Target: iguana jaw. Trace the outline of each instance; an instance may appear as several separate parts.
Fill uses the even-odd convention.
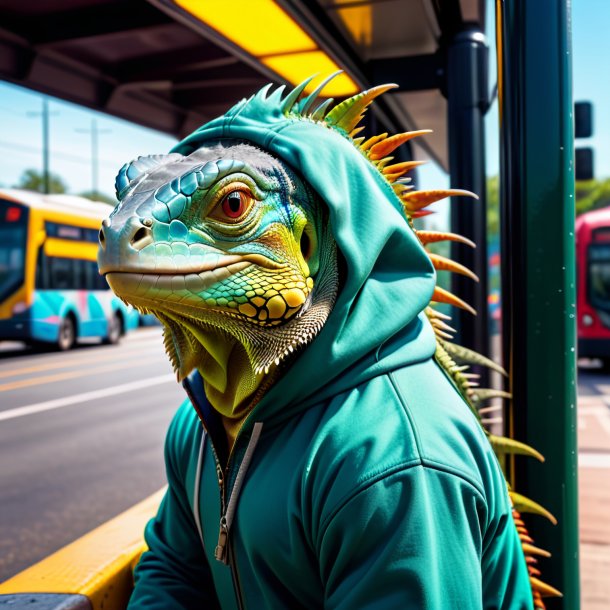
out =
[[[280,265],[258,254],[240,256],[223,254],[199,273],[158,272],[144,273],[139,270],[106,272],[106,278],[116,294],[142,312],[155,314],[164,325],[166,350],[180,380],[197,367],[206,378],[214,371],[212,383],[219,389],[226,383],[228,350],[234,350],[236,342],[242,345],[248,357],[251,377],[267,373],[285,357],[310,340],[318,331],[330,310],[336,288],[336,275],[331,273],[331,286],[323,273],[316,293],[322,297],[319,305],[312,305],[313,278],[298,275],[290,265]],[[218,294],[232,295],[230,300]]]
[[[299,275],[290,265],[280,265],[258,254],[240,256],[232,255],[221,257],[213,264],[196,272],[182,272],[155,269],[155,273],[142,273],[138,271],[112,271],[105,273],[112,290],[120,297],[139,309],[156,311],[169,310],[189,316],[196,315],[205,321],[206,312],[215,312],[240,319],[247,323],[268,327],[282,324],[300,312],[308,299],[313,285],[313,279]]]

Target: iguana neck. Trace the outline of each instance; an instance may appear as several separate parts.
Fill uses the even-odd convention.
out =
[[[206,395],[213,408],[221,415],[230,448],[234,442],[242,423],[275,378],[275,368],[268,373],[255,373],[244,346],[236,340],[221,331],[211,330],[206,335],[209,340],[203,360],[198,367],[203,380]]]

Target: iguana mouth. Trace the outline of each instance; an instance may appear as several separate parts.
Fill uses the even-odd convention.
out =
[[[234,264],[245,262],[270,270],[281,269],[285,267],[285,263],[278,263],[265,256],[255,253],[243,254],[224,254],[220,252],[208,253],[205,258],[206,262],[202,262],[200,257],[193,257],[195,260],[186,260],[173,267],[164,267],[157,264],[153,268],[147,267],[115,265],[100,260],[99,267],[100,273],[106,276],[110,274],[121,273],[143,275],[160,275],[185,276],[189,274],[198,274],[228,267]]]
[[[189,317],[200,316],[207,311],[207,317],[217,314],[242,319],[259,326],[278,326],[307,309],[314,280],[301,276],[289,265],[280,265],[257,253],[242,256],[232,255],[214,259],[206,268],[185,272],[183,265],[178,269],[155,269],[150,273],[134,269],[107,271],[105,276],[112,290],[121,298],[143,313],[176,314]]]

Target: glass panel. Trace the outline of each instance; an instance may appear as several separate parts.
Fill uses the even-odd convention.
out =
[[[50,284],[49,288],[55,290],[70,290],[75,288],[75,278],[73,261],[70,259],[55,257],[49,257],[48,260],[50,268]]]
[[[610,310],[610,244],[592,244],[589,248],[588,256],[589,266],[589,296],[591,304],[596,308]]]
[[[25,250],[27,231],[27,208],[4,201],[0,201],[0,303],[12,294],[23,284],[25,275]]]

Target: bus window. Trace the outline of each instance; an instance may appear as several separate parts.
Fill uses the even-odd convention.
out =
[[[9,202],[0,201],[0,302],[7,298],[23,284],[25,273],[25,251],[27,232],[27,209]]]
[[[610,311],[610,244],[603,243],[601,244],[591,244],[589,248],[589,275],[588,279],[589,295],[589,299],[593,307],[603,310]]]
[[[56,257],[48,257],[48,261],[50,270],[50,284],[49,289],[58,290],[70,290],[75,288],[74,267],[72,259]]]

